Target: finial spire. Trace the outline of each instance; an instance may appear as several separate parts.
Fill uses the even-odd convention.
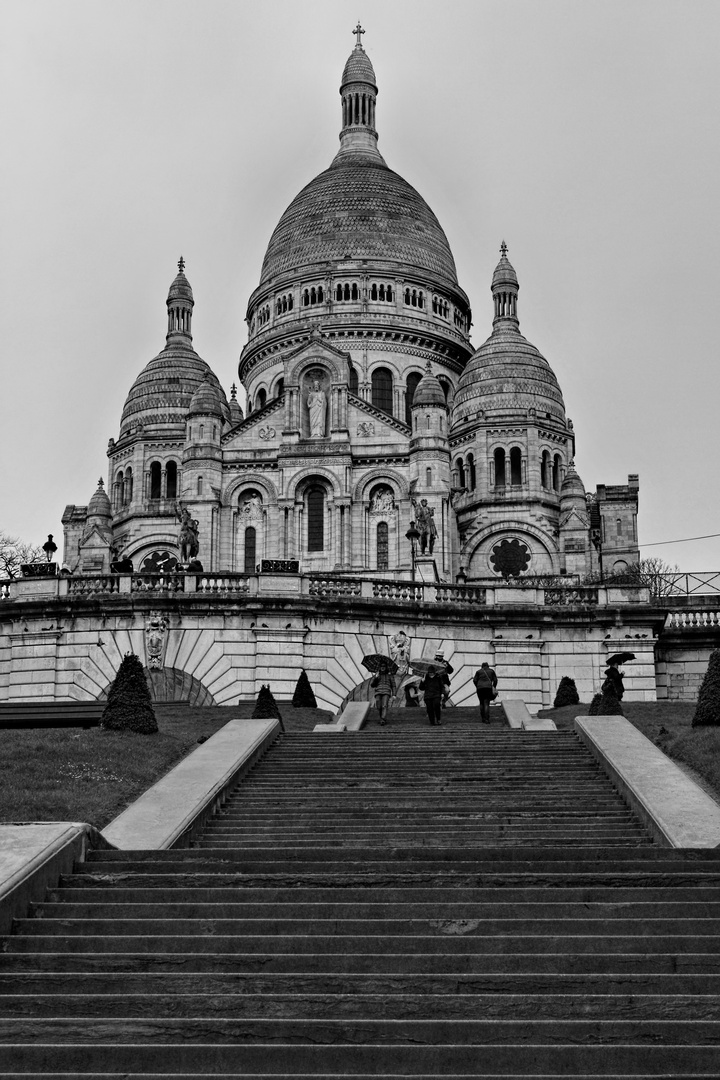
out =
[[[237,387],[234,381],[231,387],[231,398],[232,400],[236,400],[237,391]]]
[[[180,272],[184,272],[185,266],[185,261],[182,255],[181,255],[177,265]]]
[[[98,487],[101,491],[104,487],[104,482],[102,476],[98,481]]]
[[[503,257],[507,257],[508,248],[506,243],[503,238],[501,243],[501,247],[500,250],[501,254]]]
[[[357,27],[352,31],[356,36],[357,40],[356,42],[356,46],[362,48],[362,44],[361,37],[365,32],[358,19]]]

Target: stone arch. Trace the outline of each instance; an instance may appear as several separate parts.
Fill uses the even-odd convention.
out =
[[[132,542],[122,551],[122,558],[126,557],[139,564],[142,560],[154,550],[161,547],[170,549],[179,555],[178,537],[176,532],[165,531],[143,536]]]
[[[344,382],[347,369],[348,356],[334,357],[324,350],[313,355],[304,355],[288,366],[285,386],[293,384],[301,385],[304,379],[313,368],[325,369],[329,374],[331,382]]]
[[[520,538],[524,535],[531,537],[538,543],[550,562],[550,573],[560,573],[559,555],[556,543],[551,535],[538,527],[521,520],[511,520],[500,521],[488,525],[473,534],[469,539],[463,554],[464,565],[470,567],[481,549],[486,545],[487,541],[497,536],[499,540],[504,534],[514,534]],[[490,568],[483,568],[487,570],[487,576],[491,576]]]
[[[333,498],[341,498],[342,492],[339,479],[328,468],[321,466],[312,466],[294,477],[288,484],[287,495],[289,499],[296,500],[310,483],[317,480],[324,480],[329,485]]]
[[[403,477],[383,468],[379,467],[372,470],[357,482],[352,493],[352,503],[360,503],[368,501],[370,489],[378,482],[385,482],[395,489],[401,500],[409,499],[409,488],[408,481]]]
[[[278,501],[278,495],[277,490],[273,482],[260,473],[255,471],[246,473],[234,479],[224,491],[222,499],[223,506],[234,506],[242,489],[246,487],[259,487],[267,496],[267,504],[276,508]]]
[[[196,706],[213,706],[217,704],[213,696],[201,682],[187,672],[176,668],[166,668],[150,671],[144,668],[152,701],[157,704],[166,703],[185,703]],[[109,683],[97,698],[98,701],[106,701],[111,683]]]

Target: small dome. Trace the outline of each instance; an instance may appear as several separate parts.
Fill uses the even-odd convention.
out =
[[[371,62],[361,45],[356,47],[347,60],[342,76],[341,87],[348,83],[361,82],[368,83],[377,89],[376,76]]]
[[[493,290],[500,286],[510,285],[519,290],[519,284],[516,272],[514,268],[507,257],[507,246],[503,240],[501,247],[501,258],[496,267],[493,275],[491,287]]]
[[[195,415],[211,415],[222,417],[223,413],[220,399],[216,389],[208,373],[204,376],[203,380],[198,386],[193,394],[187,414],[188,418]]]
[[[168,294],[168,302],[183,300],[194,303],[192,288],[184,273],[184,260],[181,258],[178,264],[179,271],[171,285]]]
[[[105,519],[112,519],[112,513],[111,504],[107,494],[104,489],[104,483],[102,477],[98,482],[98,487],[89,502],[87,511],[88,518],[95,517]]]
[[[231,390],[231,397],[229,403],[230,424],[234,426],[240,423],[244,418],[244,413],[236,397],[237,391],[237,386],[233,383]]]
[[[425,374],[417,385],[412,400],[412,407],[431,406],[439,406],[445,408],[447,403],[441,384],[436,376],[432,372],[428,361]]]
[[[569,465],[561,486],[561,498],[580,497],[585,503],[586,497],[586,491],[583,483],[579,475],[575,469],[574,462],[571,461]]]
[[[230,414],[225,395],[216,377],[207,364],[189,345],[182,341],[165,348],[159,355],[149,362],[134,382],[124,405],[120,427],[120,436],[127,434],[135,426],[139,424],[145,427],[171,424],[184,426],[188,410],[195,391],[208,374],[216,388],[223,415],[229,422]]]

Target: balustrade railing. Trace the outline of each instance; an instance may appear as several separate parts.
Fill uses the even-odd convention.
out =
[[[487,600],[487,588],[469,585],[453,585],[437,584],[435,588],[435,596],[436,602],[441,603],[486,604]]]
[[[580,605],[597,605],[599,600],[599,592],[597,587],[568,587],[563,588],[544,588],[544,605],[549,606]]]
[[[149,592],[159,594],[173,594],[184,591],[185,574],[181,573],[154,574],[150,573],[134,573],[131,577],[131,592],[136,593],[142,593]]]
[[[120,580],[118,574],[101,574],[93,575],[72,576],[67,578],[68,594],[72,596],[107,595],[119,593],[120,587]]]
[[[195,592],[205,595],[243,595],[249,593],[249,579],[247,575],[227,573],[229,574],[203,574],[197,576]]]
[[[424,589],[423,584],[419,583],[395,581],[373,581],[373,597],[379,599],[386,599],[422,602],[424,598]]]
[[[327,597],[360,597],[362,593],[362,580],[358,578],[336,577],[313,577],[309,578],[308,594],[312,596]]]
[[[665,625],[666,629],[694,629],[711,628],[716,629],[720,628],[720,612],[709,610],[702,610],[698,611],[689,611],[673,612],[668,615]]]
[[[8,579],[0,581],[0,599],[12,599],[12,591],[14,582],[13,579]]]

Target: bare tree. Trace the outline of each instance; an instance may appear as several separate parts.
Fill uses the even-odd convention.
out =
[[[655,598],[670,595],[677,592],[675,581],[680,573],[678,565],[672,565],[659,557],[647,557],[629,566],[627,570],[623,572],[640,585],[648,587],[651,598]]]
[[[21,576],[21,566],[25,564],[31,564],[45,561],[45,556],[43,550],[40,546],[34,546],[0,529],[0,580],[14,579]]]

